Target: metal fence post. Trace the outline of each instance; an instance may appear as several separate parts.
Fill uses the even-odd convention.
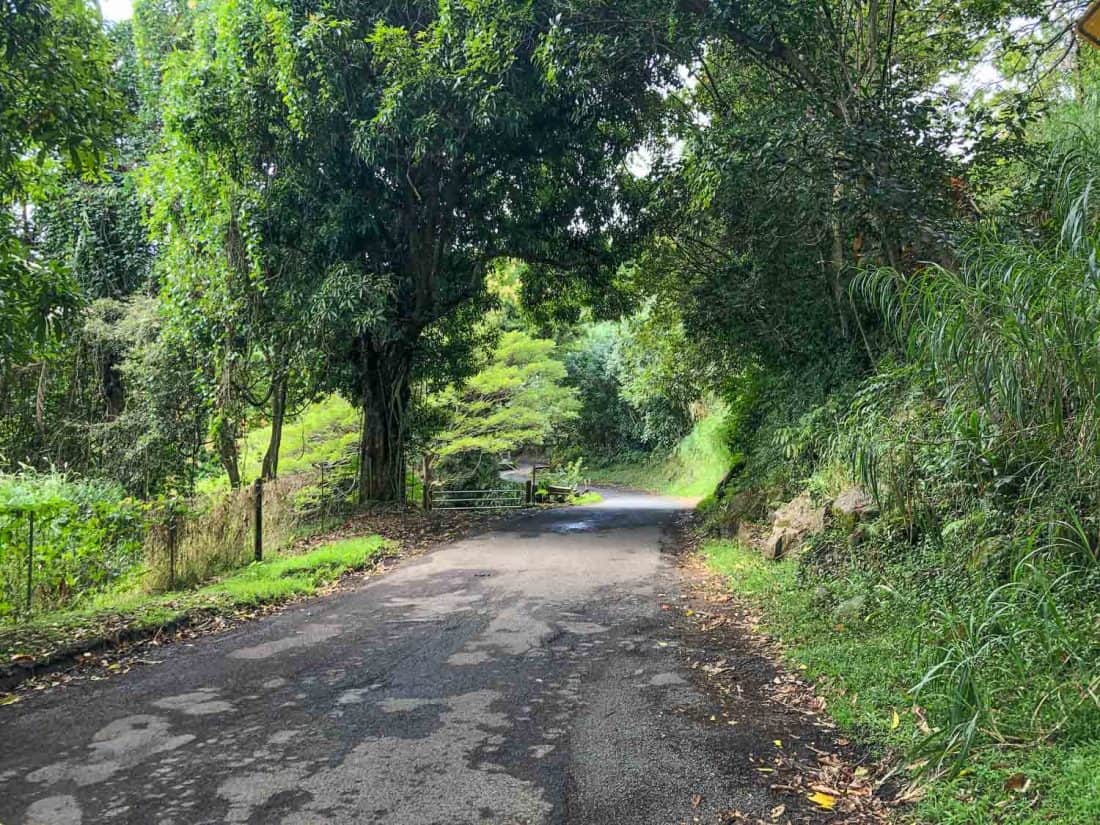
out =
[[[178,535],[177,515],[174,502],[169,505],[167,529],[167,535],[169,555],[169,566],[168,589],[175,590]]]
[[[253,491],[253,503],[254,507],[253,524],[253,534],[254,558],[256,562],[262,561],[263,553],[263,478],[257,478],[254,484]]]
[[[29,617],[32,606],[33,578],[34,528],[35,530],[35,515],[33,511],[28,512],[28,542],[27,565],[26,609]]]

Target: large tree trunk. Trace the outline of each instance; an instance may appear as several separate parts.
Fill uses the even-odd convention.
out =
[[[241,485],[241,479],[239,467],[239,455],[237,443],[237,429],[229,420],[227,416],[223,416],[221,421],[216,424],[216,439],[219,458],[226,472],[232,488],[237,490]]]
[[[364,342],[360,370],[361,404],[363,416],[359,455],[359,474],[358,497],[360,503],[370,501],[403,502],[405,497],[405,470],[404,439],[405,417],[410,395],[409,378],[411,362],[410,354],[402,347],[390,345],[378,350]]]
[[[838,167],[835,172],[831,206],[830,223],[831,246],[829,271],[830,275],[830,291],[837,315],[839,331],[845,340],[851,340],[849,324],[845,308],[846,298],[843,280],[846,266],[845,249],[845,236],[842,215],[844,193],[842,175]]]
[[[279,457],[281,446],[281,441],[286,409],[287,381],[285,377],[277,379],[272,391],[272,402],[271,433],[262,464],[262,476],[264,480],[272,480],[277,478]]]

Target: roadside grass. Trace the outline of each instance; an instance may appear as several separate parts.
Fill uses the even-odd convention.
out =
[[[389,544],[379,536],[349,538],[334,542],[302,555],[278,558],[268,562],[255,563],[224,579],[199,589],[196,593],[217,596],[224,594],[233,606],[254,605],[312,594],[320,587],[339,578],[347,572],[361,568],[378,557]]]
[[[813,592],[797,581],[797,565],[791,560],[772,562],[732,541],[711,540],[700,549],[712,569],[727,576],[731,589],[761,610],[761,629],[781,644],[785,659],[813,679],[834,720],[869,744],[896,754],[903,766],[901,776],[918,779],[922,796],[914,806],[903,810],[903,821],[952,825],[987,823],[1079,823],[1100,821],[1100,730],[1094,742],[1060,746],[1056,743],[1033,747],[985,747],[974,750],[957,776],[911,773],[923,767],[921,719],[909,689],[920,682],[929,665],[929,652],[922,647],[916,633],[927,609],[912,603],[888,605],[866,617],[845,622],[816,602]],[[929,719],[939,718],[944,708],[925,707]]]
[[[39,615],[27,622],[0,628],[0,664],[26,656],[41,660],[55,652],[78,647],[96,648],[123,634],[141,636],[204,614],[231,614],[237,610],[282,602],[316,593],[318,589],[336,580],[346,573],[371,566],[390,551],[392,543],[377,535],[338,540],[300,555],[279,557],[253,564],[196,589],[150,595],[134,589],[100,594],[84,609]]]
[[[668,454],[655,456],[636,463],[611,464],[585,470],[591,481],[623,485],[663,495],[686,498],[702,498],[712,493],[727,473],[734,459],[728,443],[727,408],[723,402],[715,402],[712,408]]]

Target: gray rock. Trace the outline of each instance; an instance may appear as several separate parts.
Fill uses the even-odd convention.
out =
[[[840,493],[831,504],[830,509],[834,517],[854,523],[872,518],[878,514],[878,507],[874,499],[859,487],[853,486]]]
[[[839,603],[833,612],[833,618],[839,623],[851,622],[859,620],[862,616],[867,606],[867,596],[860,594],[845,600]]]
[[[754,487],[731,494],[722,504],[720,512],[721,525],[720,530],[722,537],[727,538],[737,537],[743,525],[763,517],[766,509],[766,495]]]
[[[807,537],[821,533],[824,529],[825,507],[816,507],[808,493],[803,493],[777,510],[773,517],[772,533],[764,543],[762,553],[766,558],[779,559],[796,553]]]

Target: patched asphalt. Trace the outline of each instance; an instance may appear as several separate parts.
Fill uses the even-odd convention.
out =
[[[539,824],[634,825],[716,821],[729,808],[765,818],[775,802],[744,757],[744,730],[701,722],[718,707],[691,680],[680,641],[661,606],[677,597],[676,560],[662,549],[662,535],[682,505],[656,497],[610,493],[601,505],[524,514],[493,530],[409,561],[357,590],[311,601],[224,634],[158,650],[159,663],[112,679],[43,693],[0,711],[0,823],[7,825],[89,825],[93,823],[387,823],[392,825]]]

